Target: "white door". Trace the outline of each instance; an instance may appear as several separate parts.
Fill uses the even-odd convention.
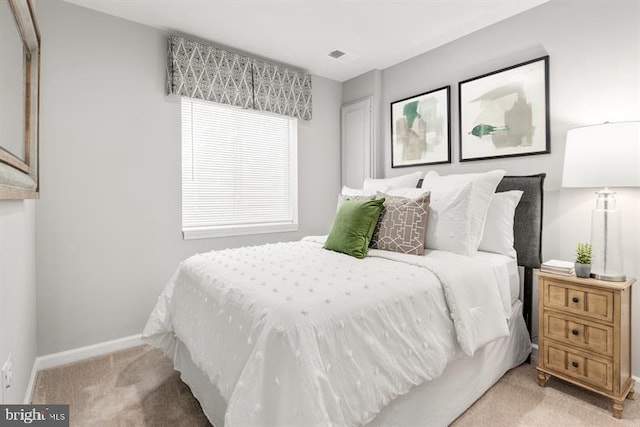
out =
[[[361,188],[365,178],[374,177],[374,159],[372,123],[372,96],[363,99],[346,104],[341,107],[341,112],[342,184],[352,188]]]

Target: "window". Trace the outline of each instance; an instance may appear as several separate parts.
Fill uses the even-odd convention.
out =
[[[297,119],[182,97],[182,228],[185,239],[292,231],[297,231]]]

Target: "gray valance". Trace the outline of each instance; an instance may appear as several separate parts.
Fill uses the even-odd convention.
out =
[[[185,39],[177,36],[169,36],[168,53],[167,93],[264,111],[267,111],[308,120],[312,119],[312,107],[311,76],[307,73],[272,64],[246,56]]]
[[[312,116],[311,76],[307,73],[298,72],[276,65],[261,61],[253,60],[254,109],[267,111],[284,115],[302,118],[309,121]]]

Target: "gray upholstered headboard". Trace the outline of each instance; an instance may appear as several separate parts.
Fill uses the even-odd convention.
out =
[[[532,333],[532,317],[533,303],[532,299],[533,287],[533,269],[540,267],[541,261],[543,206],[543,186],[546,173],[527,176],[505,176],[497,187],[496,192],[502,192],[512,190],[522,190],[523,194],[515,212],[514,223],[514,244],[517,254],[518,265],[524,267],[522,303],[523,301],[523,315],[530,337]],[[526,362],[531,362],[530,355]]]
[[[527,176],[504,176],[495,192],[503,192],[513,190],[524,191],[516,210],[514,221],[514,246],[517,253],[518,265],[527,268],[539,268],[541,263],[542,229],[543,201],[543,186],[546,173]],[[417,189],[422,186],[422,178],[417,183]]]
[[[498,186],[496,192],[501,192],[513,190],[522,190],[523,194],[515,212],[514,225],[514,246],[516,250],[518,259],[518,265],[531,268],[539,268],[541,263],[542,227],[543,201],[543,186],[546,173],[536,175],[526,176],[505,176]]]

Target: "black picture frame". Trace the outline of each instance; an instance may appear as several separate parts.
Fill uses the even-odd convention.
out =
[[[549,56],[547,55],[466,80],[458,82],[459,112],[459,158],[460,162],[543,154],[550,153],[549,84]]]
[[[447,86],[395,101],[390,103],[391,153],[391,167],[396,168],[447,163],[451,163],[450,91],[450,86]]]

